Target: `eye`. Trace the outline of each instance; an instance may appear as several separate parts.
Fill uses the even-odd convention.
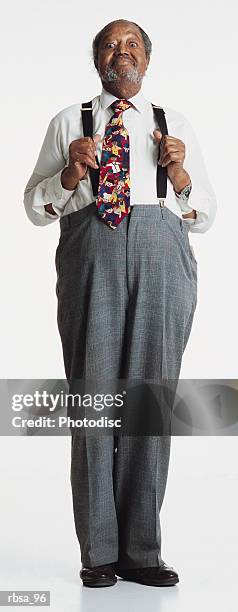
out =
[[[105,48],[113,48],[111,47],[115,46],[116,43],[114,42],[109,42],[105,44]],[[135,41],[130,41],[129,44],[130,46],[137,47],[138,45],[139,44]]]

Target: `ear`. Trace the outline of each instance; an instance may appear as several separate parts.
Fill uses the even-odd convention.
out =
[[[146,71],[150,62],[150,57],[147,57],[146,60]]]

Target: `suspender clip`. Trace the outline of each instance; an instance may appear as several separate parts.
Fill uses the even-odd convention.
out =
[[[164,201],[164,199],[160,199],[159,202],[160,207],[163,208],[165,206]]]

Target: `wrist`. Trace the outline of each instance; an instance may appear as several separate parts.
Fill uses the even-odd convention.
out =
[[[79,178],[77,174],[74,169],[67,166],[62,172],[61,175],[61,183],[63,188],[69,190],[75,190],[79,182]]]
[[[191,180],[189,174],[184,170],[172,180],[173,187],[175,192],[178,194],[187,186],[191,183]]]

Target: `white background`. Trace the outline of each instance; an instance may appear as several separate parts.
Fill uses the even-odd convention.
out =
[[[191,335],[184,355],[181,378],[237,378],[238,311],[237,270],[237,102],[237,4],[234,0],[210,2],[203,0],[197,3],[185,0],[156,3],[127,2],[119,12],[120,3],[81,2],[74,0],[42,0],[38,2],[25,0],[5,3],[0,40],[3,65],[1,107],[1,275],[1,378],[64,378],[62,351],[56,323],[56,306],[54,257],[59,235],[59,223],[37,228],[27,219],[23,205],[23,191],[34,166],[49,122],[59,110],[82,99],[88,100],[101,91],[101,84],[92,61],[91,42],[97,31],[110,21],[119,17],[135,21],[149,34],[153,45],[151,61],[143,85],[144,94],[151,102],[173,108],[187,116],[195,129],[218,201],[218,212],[213,226],[206,234],[189,235],[198,261],[198,302]],[[146,596],[151,598],[151,609],[170,610],[200,609],[233,610],[235,597],[233,590],[237,560],[237,528],[236,524],[238,472],[236,438],[199,438],[187,440],[174,439],[167,492],[163,510],[164,558],[181,573],[181,584],[173,589],[146,589]],[[77,544],[75,540],[68,475],[69,465],[69,439],[25,439],[7,438],[2,445],[2,458],[5,462],[5,472],[1,489],[4,498],[2,522],[5,544],[2,549],[1,588],[48,588],[55,583],[53,609],[59,610],[67,594],[68,609],[78,609],[79,589]],[[82,609],[94,609],[95,602],[104,608],[130,600],[131,609],[139,610],[141,586],[120,584],[120,591],[111,589],[95,594],[83,594]]]

